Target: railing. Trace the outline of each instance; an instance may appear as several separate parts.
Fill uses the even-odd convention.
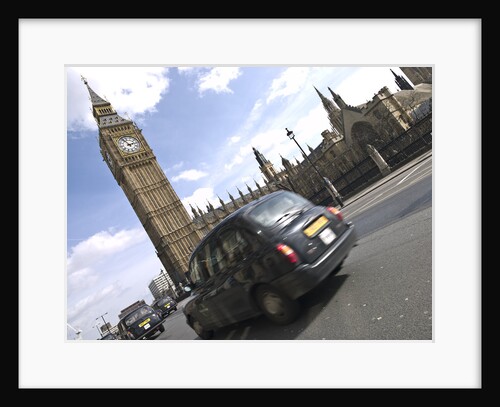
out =
[[[432,149],[432,114],[430,114],[417,122],[409,129],[377,150],[390,167],[393,170],[407,163],[407,162]],[[345,198],[349,197],[362,190],[376,181],[382,178],[380,171],[376,164],[371,157],[366,157],[349,170],[336,179],[332,181],[339,193]],[[330,205],[333,201],[326,188],[312,195],[309,199],[321,205]]]

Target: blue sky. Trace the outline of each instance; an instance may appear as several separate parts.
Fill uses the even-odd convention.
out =
[[[405,76],[398,67],[315,67],[301,66],[203,67],[67,67],[67,301],[67,319],[70,324],[83,330],[83,339],[97,339],[99,335],[95,325],[102,323],[100,315],[113,324],[117,324],[119,311],[140,298],[151,303],[152,297],[147,286],[163,267],[156,256],[153,247],[123,192],[117,184],[99,152],[97,126],[91,114],[88,92],[80,77],[84,75],[93,91],[108,100],[122,117],[129,117],[138,124],[171,183],[190,214],[189,204],[205,209],[208,201],[218,206],[218,196],[227,202],[229,193],[238,197],[238,188],[246,194],[246,183],[254,190],[256,181],[262,184],[262,178],[252,151],[253,146],[264,154],[277,168],[281,168],[281,155],[291,160],[297,158],[302,161],[300,151],[286,136],[285,126],[293,131],[302,147],[316,147],[321,141],[321,131],[329,128],[327,117],[313,86],[330,98],[328,87],[340,94],[346,103],[356,105],[366,102],[384,85],[393,92],[397,91],[390,68],[398,74]],[[68,328],[68,339],[74,338],[74,332]]]

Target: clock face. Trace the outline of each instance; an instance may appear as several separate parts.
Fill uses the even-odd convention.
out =
[[[118,145],[121,150],[125,152],[130,153],[137,152],[140,148],[140,144],[138,140],[134,137],[130,136],[124,136],[118,139]]]

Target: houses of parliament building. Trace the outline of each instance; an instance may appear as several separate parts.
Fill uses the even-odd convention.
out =
[[[394,167],[416,155],[426,148],[431,148],[432,114],[432,67],[400,67],[410,82],[392,72],[399,91],[393,94],[385,86],[363,105],[353,106],[328,87],[328,92],[314,88],[329,120],[330,128],[323,131],[321,143],[314,148],[307,146],[308,152],[303,154],[302,160],[289,161],[286,157],[281,157],[281,166],[276,166],[254,147],[253,152],[264,181],[238,190],[238,197],[229,194],[229,199],[225,201],[219,197],[220,206],[216,207],[209,203],[203,209],[191,207],[191,215],[185,208],[158,163],[141,130],[131,120],[122,118],[114,109],[111,104],[93,91],[86,79],[82,78],[88,90],[92,106],[92,112],[98,126],[100,152],[110,171],[132,206],[148,235],[163,266],[170,285],[176,289],[185,279],[190,254],[202,237],[224,218],[247,203],[278,189],[290,189],[319,204],[328,203],[332,199],[317,171],[330,180],[341,195],[347,197],[391,171]]]
[[[219,196],[220,206],[216,208],[209,202],[204,210],[191,207],[195,227],[205,234],[225,217],[242,206],[264,195],[279,189],[290,189],[317,203],[324,203],[331,199],[323,181],[315,170],[313,164],[321,174],[333,182],[336,189],[345,197],[358,189],[349,187],[360,178],[359,187],[363,187],[369,180],[362,179],[365,168],[376,169],[382,176],[390,172],[390,167],[380,154],[378,150],[410,129],[423,118],[427,119],[423,131],[427,132],[431,126],[430,115],[432,111],[432,67],[400,67],[412,83],[391,71],[400,90],[393,94],[385,86],[374,94],[371,100],[363,105],[351,106],[329,87],[330,99],[314,87],[327,115],[331,127],[320,133],[323,139],[319,145],[313,148],[307,144],[307,156],[303,155],[302,160],[291,161],[281,156],[281,166],[277,167],[255,148],[253,150],[257,164],[263,176],[264,185],[254,181],[253,189],[247,184],[242,191],[237,188],[239,194],[236,198],[229,193],[229,200],[225,203]],[[396,145],[393,149],[400,150],[402,146]],[[364,167],[357,164],[364,162]]]

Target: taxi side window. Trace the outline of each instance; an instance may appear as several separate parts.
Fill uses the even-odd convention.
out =
[[[228,267],[232,267],[243,260],[248,256],[250,250],[250,246],[248,242],[244,237],[241,232],[235,229],[227,229],[221,233],[219,237],[221,245],[222,251],[222,255],[225,260],[225,264]]]
[[[203,265],[204,265],[202,257],[203,257],[203,251],[200,250],[193,260],[190,266],[190,278],[192,282],[196,284],[199,283],[203,283],[209,275],[203,269]]]
[[[221,259],[220,250],[217,243],[217,239],[212,239],[205,245],[204,250],[204,263],[209,277],[211,277],[219,272],[221,264],[219,264]]]
[[[256,233],[245,229],[241,232],[244,239],[248,242],[249,246],[250,247],[246,249],[249,251],[257,252],[258,251],[262,248],[263,244],[262,238]]]

